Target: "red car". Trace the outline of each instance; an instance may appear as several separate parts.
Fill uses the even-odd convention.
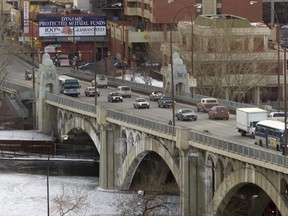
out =
[[[209,119],[225,119],[229,120],[229,109],[225,106],[213,106],[209,112],[208,113]]]

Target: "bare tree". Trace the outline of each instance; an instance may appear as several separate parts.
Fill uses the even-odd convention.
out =
[[[261,34],[257,35],[256,28],[251,27],[247,20],[247,26],[238,26],[233,22],[214,21],[216,22],[208,28],[199,27],[197,30],[197,25],[193,26],[197,33],[193,37],[193,46],[194,60],[193,75],[197,80],[197,93],[205,95],[232,100],[241,100],[243,96],[255,86],[262,86],[268,75],[276,74],[277,64],[277,56],[267,54],[268,47],[265,47],[266,42]],[[191,34],[190,31],[180,31],[184,39],[177,50],[186,65],[190,69],[191,61],[191,46],[188,42]]]
[[[53,198],[53,210],[56,212],[54,213],[60,215],[58,216],[71,215],[71,214],[78,215],[83,215],[83,211],[80,211],[84,209],[88,206],[87,202],[88,198],[88,192],[86,191],[81,190],[78,188],[70,189],[70,190],[62,184],[61,187],[60,193]]]
[[[7,75],[7,71],[6,70],[11,61],[12,61],[13,55],[19,53],[21,48],[19,47],[17,43],[18,37],[17,32],[14,31],[8,18],[4,18],[1,22],[0,29],[0,51],[1,49],[0,56],[0,85],[2,84],[5,79]]]
[[[145,195],[143,191],[138,191],[138,193],[133,195],[133,198],[128,200],[121,200],[118,205],[118,207],[121,211],[120,215],[123,216],[132,216],[136,215],[140,216],[159,215],[168,215],[169,211],[168,205],[166,204],[165,203],[165,199],[161,196],[154,194]]]

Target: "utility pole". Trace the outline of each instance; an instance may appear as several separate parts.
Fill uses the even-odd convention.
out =
[[[97,106],[97,99],[98,95],[97,90],[97,79],[96,81],[97,77],[96,64],[97,59],[96,61],[97,55],[97,49],[96,44],[97,46],[96,35],[97,19],[97,15],[95,18],[94,34],[94,59],[93,63],[94,61],[94,68],[93,66],[94,72],[94,79],[95,95],[95,106]]]
[[[1,32],[0,30],[1,36],[2,37],[3,28],[4,18],[4,11],[3,13],[4,8],[3,3],[4,5],[3,0],[1,0],[1,15],[0,24],[0,28]]]
[[[125,45],[124,40],[125,42],[124,35],[125,37],[124,30],[124,23],[122,26],[122,57],[123,61],[122,72],[122,80],[124,80],[125,72],[126,71],[125,64]]]

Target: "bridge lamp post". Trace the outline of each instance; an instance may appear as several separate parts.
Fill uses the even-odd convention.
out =
[[[202,4],[198,3],[194,5],[190,6],[187,5],[183,2],[177,2],[184,4],[184,7],[180,8],[176,13],[174,16],[171,24],[173,25],[175,22],[176,18],[179,14],[185,10],[188,10],[190,18],[191,26],[191,72],[193,76],[193,67],[194,69],[193,60],[194,62],[193,55],[193,50],[194,46],[193,39],[193,19],[192,14],[190,10],[190,8],[198,8],[198,9],[202,7]],[[173,56],[173,49],[172,44],[173,40],[172,27],[170,29],[170,55],[171,73],[171,97],[173,102],[172,107],[172,122],[173,128],[175,125],[175,101],[174,82],[174,75]],[[193,96],[193,91],[192,93],[192,98]]]
[[[30,36],[31,44],[31,52],[30,56],[31,54],[32,70],[32,81],[33,91],[35,88],[35,64],[34,66],[35,62],[34,57],[35,41],[38,39],[35,37],[34,36],[34,23],[33,21],[35,12],[37,7],[35,7],[33,12],[32,14],[33,18],[32,16],[31,31],[31,38]]]
[[[47,216],[50,216],[50,193],[49,184],[50,168],[50,164],[51,148],[52,147],[50,144],[49,149],[47,163]]]
[[[94,57],[93,55],[94,59],[94,79],[95,95],[95,106],[97,106],[97,99],[98,95],[97,90],[97,82],[96,77],[97,79],[96,66],[97,50],[96,44],[97,46],[96,35],[96,31],[97,19],[97,15],[95,18],[94,34]]]
[[[288,42],[287,37],[288,37],[287,34],[285,40],[284,57],[284,110],[285,114],[284,123],[284,142],[283,155],[287,156],[287,59],[286,55],[287,49],[286,47]]]
[[[273,11],[274,15],[276,19],[277,24],[276,33],[277,51],[278,57],[277,55],[278,63],[278,75],[277,80],[278,88],[277,107],[279,113],[280,110],[280,98],[279,100],[280,94],[280,71],[281,73],[280,66],[281,68],[280,59],[280,25],[279,21],[278,16],[275,10],[270,4],[263,2],[262,3],[270,7],[271,11]],[[250,3],[251,5],[256,4],[259,2],[257,1],[250,1]],[[274,19],[273,21],[273,27],[275,24]],[[286,97],[285,98],[286,100]],[[286,114],[286,111],[285,112]]]

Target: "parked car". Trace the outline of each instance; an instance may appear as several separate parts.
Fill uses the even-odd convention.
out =
[[[142,64],[143,67],[151,68],[156,69],[160,69],[161,67],[161,63],[160,62],[151,60],[152,61],[148,61]]]
[[[87,87],[84,92],[85,96],[89,96],[87,97],[91,96],[95,96],[95,87]],[[96,89],[98,98],[100,95],[100,93],[97,87]]]
[[[113,64],[117,69],[122,69],[124,66],[124,65],[120,60],[115,57],[112,58]],[[129,67],[127,66],[129,65],[125,64],[125,67]]]
[[[111,7],[122,7],[122,3],[118,2],[116,3],[111,4]]]
[[[161,108],[168,107],[172,107],[173,105],[173,99],[171,97],[167,96],[162,96],[158,101],[158,107],[163,107]],[[175,104],[175,101],[174,102]]]
[[[123,98],[120,93],[114,92],[112,92],[108,94],[108,102],[123,102]]]
[[[146,108],[149,109],[150,107],[150,105],[148,101],[144,98],[136,98],[134,102],[133,103],[133,107],[138,109],[142,108]]]
[[[25,80],[31,80],[33,75],[32,71],[28,69],[28,70],[25,71]]]
[[[225,119],[229,120],[229,109],[225,106],[213,106],[209,112],[208,111],[208,115],[209,119]]]
[[[127,97],[131,98],[131,88],[128,86],[118,86],[115,90],[115,92],[120,93],[122,97]]]
[[[91,62],[89,62],[83,65],[81,65],[77,68],[80,70],[89,70],[93,68],[94,64]]]
[[[197,113],[195,113],[193,109],[186,108],[184,109],[179,109],[176,113],[176,115],[175,115],[178,120],[183,120],[181,121],[188,120],[192,120],[196,121],[197,119]]]
[[[282,24],[281,29],[286,30],[288,29],[288,25],[283,25]]]
[[[164,97],[164,93],[160,91],[153,91],[149,96],[150,101],[158,101],[163,95]]]

